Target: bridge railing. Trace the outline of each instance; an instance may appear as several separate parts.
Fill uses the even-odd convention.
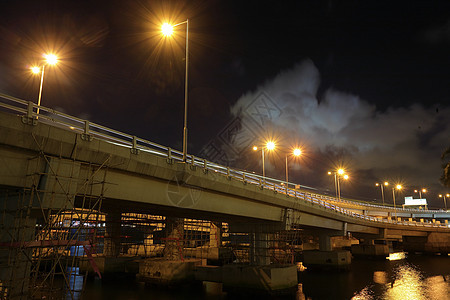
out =
[[[81,134],[82,138],[87,139],[97,138],[123,147],[129,148],[132,153],[137,153],[141,151],[164,157],[170,161],[183,161],[183,152],[125,133],[82,119],[42,106],[38,106],[31,101],[27,101],[0,93],[0,108],[5,111],[15,113],[21,115],[23,123],[28,123],[37,124],[37,122],[45,123],[55,127],[64,128]],[[337,198],[313,192],[315,188],[299,185],[268,177],[264,177],[255,173],[228,167],[196,157],[193,155],[187,155],[186,163],[190,164],[194,167],[199,167],[208,172],[210,171],[220,175],[227,176],[227,178],[242,181],[243,183],[256,185],[263,189],[273,190],[276,193],[281,193],[299,200],[308,202],[345,215],[356,218],[375,222],[394,223],[398,221],[382,219],[356,213],[331,203],[332,202],[336,203]],[[434,224],[415,223],[414,226],[446,226]],[[383,208],[383,206],[369,205],[368,206]],[[411,209],[402,209],[400,210],[411,211]],[[300,187],[300,189],[294,188],[288,186]],[[354,202],[356,201],[342,200],[348,202]]]

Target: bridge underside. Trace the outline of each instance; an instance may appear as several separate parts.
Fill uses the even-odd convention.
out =
[[[413,237],[429,237],[431,233],[444,236],[443,241],[450,238],[447,230],[436,228],[422,228],[377,222],[355,217],[336,207],[318,201],[321,195],[309,194],[309,201],[287,195],[277,190],[250,183],[243,178],[237,179],[224,172],[216,172],[187,163],[179,163],[159,153],[141,151],[38,122],[22,122],[23,118],[0,112],[0,213],[4,223],[0,233],[0,263],[9,265],[0,272],[0,285],[7,281],[9,292],[28,293],[29,280],[41,280],[40,273],[43,267],[58,273],[68,281],[66,267],[73,268],[82,264],[81,260],[92,261],[96,252],[115,257],[122,255],[148,255],[168,257],[212,257],[212,248],[230,247],[233,252],[217,250],[213,257],[228,256],[230,260],[264,265],[290,261],[305,240],[317,242],[321,248],[329,250],[331,246],[330,237],[358,235],[371,239],[400,239],[404,236]]]

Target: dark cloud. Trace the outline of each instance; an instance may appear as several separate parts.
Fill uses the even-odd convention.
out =
[[[232,108],[234,114],[243,118],[243,122],[252,123],[245,118],[252,118],[249,114],[242,113],[262,91],[282,110],[280,117],[271,120],[271,131],[282,133],[278,138],[288,145],[292,136],[300,140],[310,152],[321,153],[322,165],[326,165],[330,168],[341,163],[332,159],[341,160],[345,156],[346,163],[351,165],[349,172],[355,174],[372,174],[369,178],[356,178],[360,183],[371,186],[376,178],[383,179],[393,178],[402,180],[405,187],[422,186],[438,188],[438,180],[441,173],[440,156],[450,138],[450,122],[441,116],[450,116],[450,107],[441,107],[438,114],[431,108],[425,108],[419,104],[413,104],[400,108],[390,108],[384,111],[378,111],[375,105],[371,104],[355,95],[332,89],[326,90],[322,97],[318,98],[317,93],[320,83],[319,71],[311,60],[307,60],[291,69],[283,71],[273,79],[266,82],[253,91],[242,96]],[[317,163],[310,166],[310,172],[316,171],[321,172],[324,167],[317,168]],[[313,176],[323,177],[321,173]]]

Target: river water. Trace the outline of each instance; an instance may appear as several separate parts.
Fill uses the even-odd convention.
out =
[[[354,259],[349,272],[317,271],[306,270],[300,273],[298,289],[296,294],[281,299],[309,299],[313,300],[326,299],[337,300],[341,299],[364,300],[380,299],[393,300],[450,300],[450,256],[423,256],[415,255],[399,260],[368,260]],[[161,288],[149,287],[132,279],[120,279],[103,281],[98,279],[89,279],[86,284],[85,291],[83,299],[109,300],[118,299],[159,299],[163,300],[176,299],[206,299],[210,300],[223,299],[268,299],[260,295],[233,295],[222,292],[219,284],[206,284],[180,288]]]

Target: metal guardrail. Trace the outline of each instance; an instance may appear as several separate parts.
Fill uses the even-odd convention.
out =
[[[178,161],[183,162],[183,152],[125,133],[85,120],[42,106],[39,106],[30,101],[24,100],[0,93],[0,108],[5,111],[13,113],[17,113],[21,116],[24,123],[35,124],[39,122],[53,126],[68,129],[81,134],[83,138],[88,139],[97,138],[120,146],[129,148],[131,152],[136,153],[142,151],[163,157],[172,162]],[[359,214],[347,209],[335,205],[330,202],[336,202],[337,198],[312,192],[304,191],[317,189],[301,185],[299,190],[288,186],[300,186],[277,179],[266,177],[253,173],[220,165],[195,156],[188,154],[186,163],[188,163],[195,167],[203,168],[204,171],[209,172],[209,171],[249,184],[257,185],[262,189],[266,189],[316,205],[323,207],[324,209],[355,218],[380,223],[388,223],[411,226],[442,227],[449,227],[445,224],[409,222],[391,220]],[[340,200],[344,202],[383,209],[387,206],[360,203],[356,201]],[[397,210],[406,211],[414,211],[423,213],[429,211],[398,208]],[[39,107],[39,114],[36,113]]]

